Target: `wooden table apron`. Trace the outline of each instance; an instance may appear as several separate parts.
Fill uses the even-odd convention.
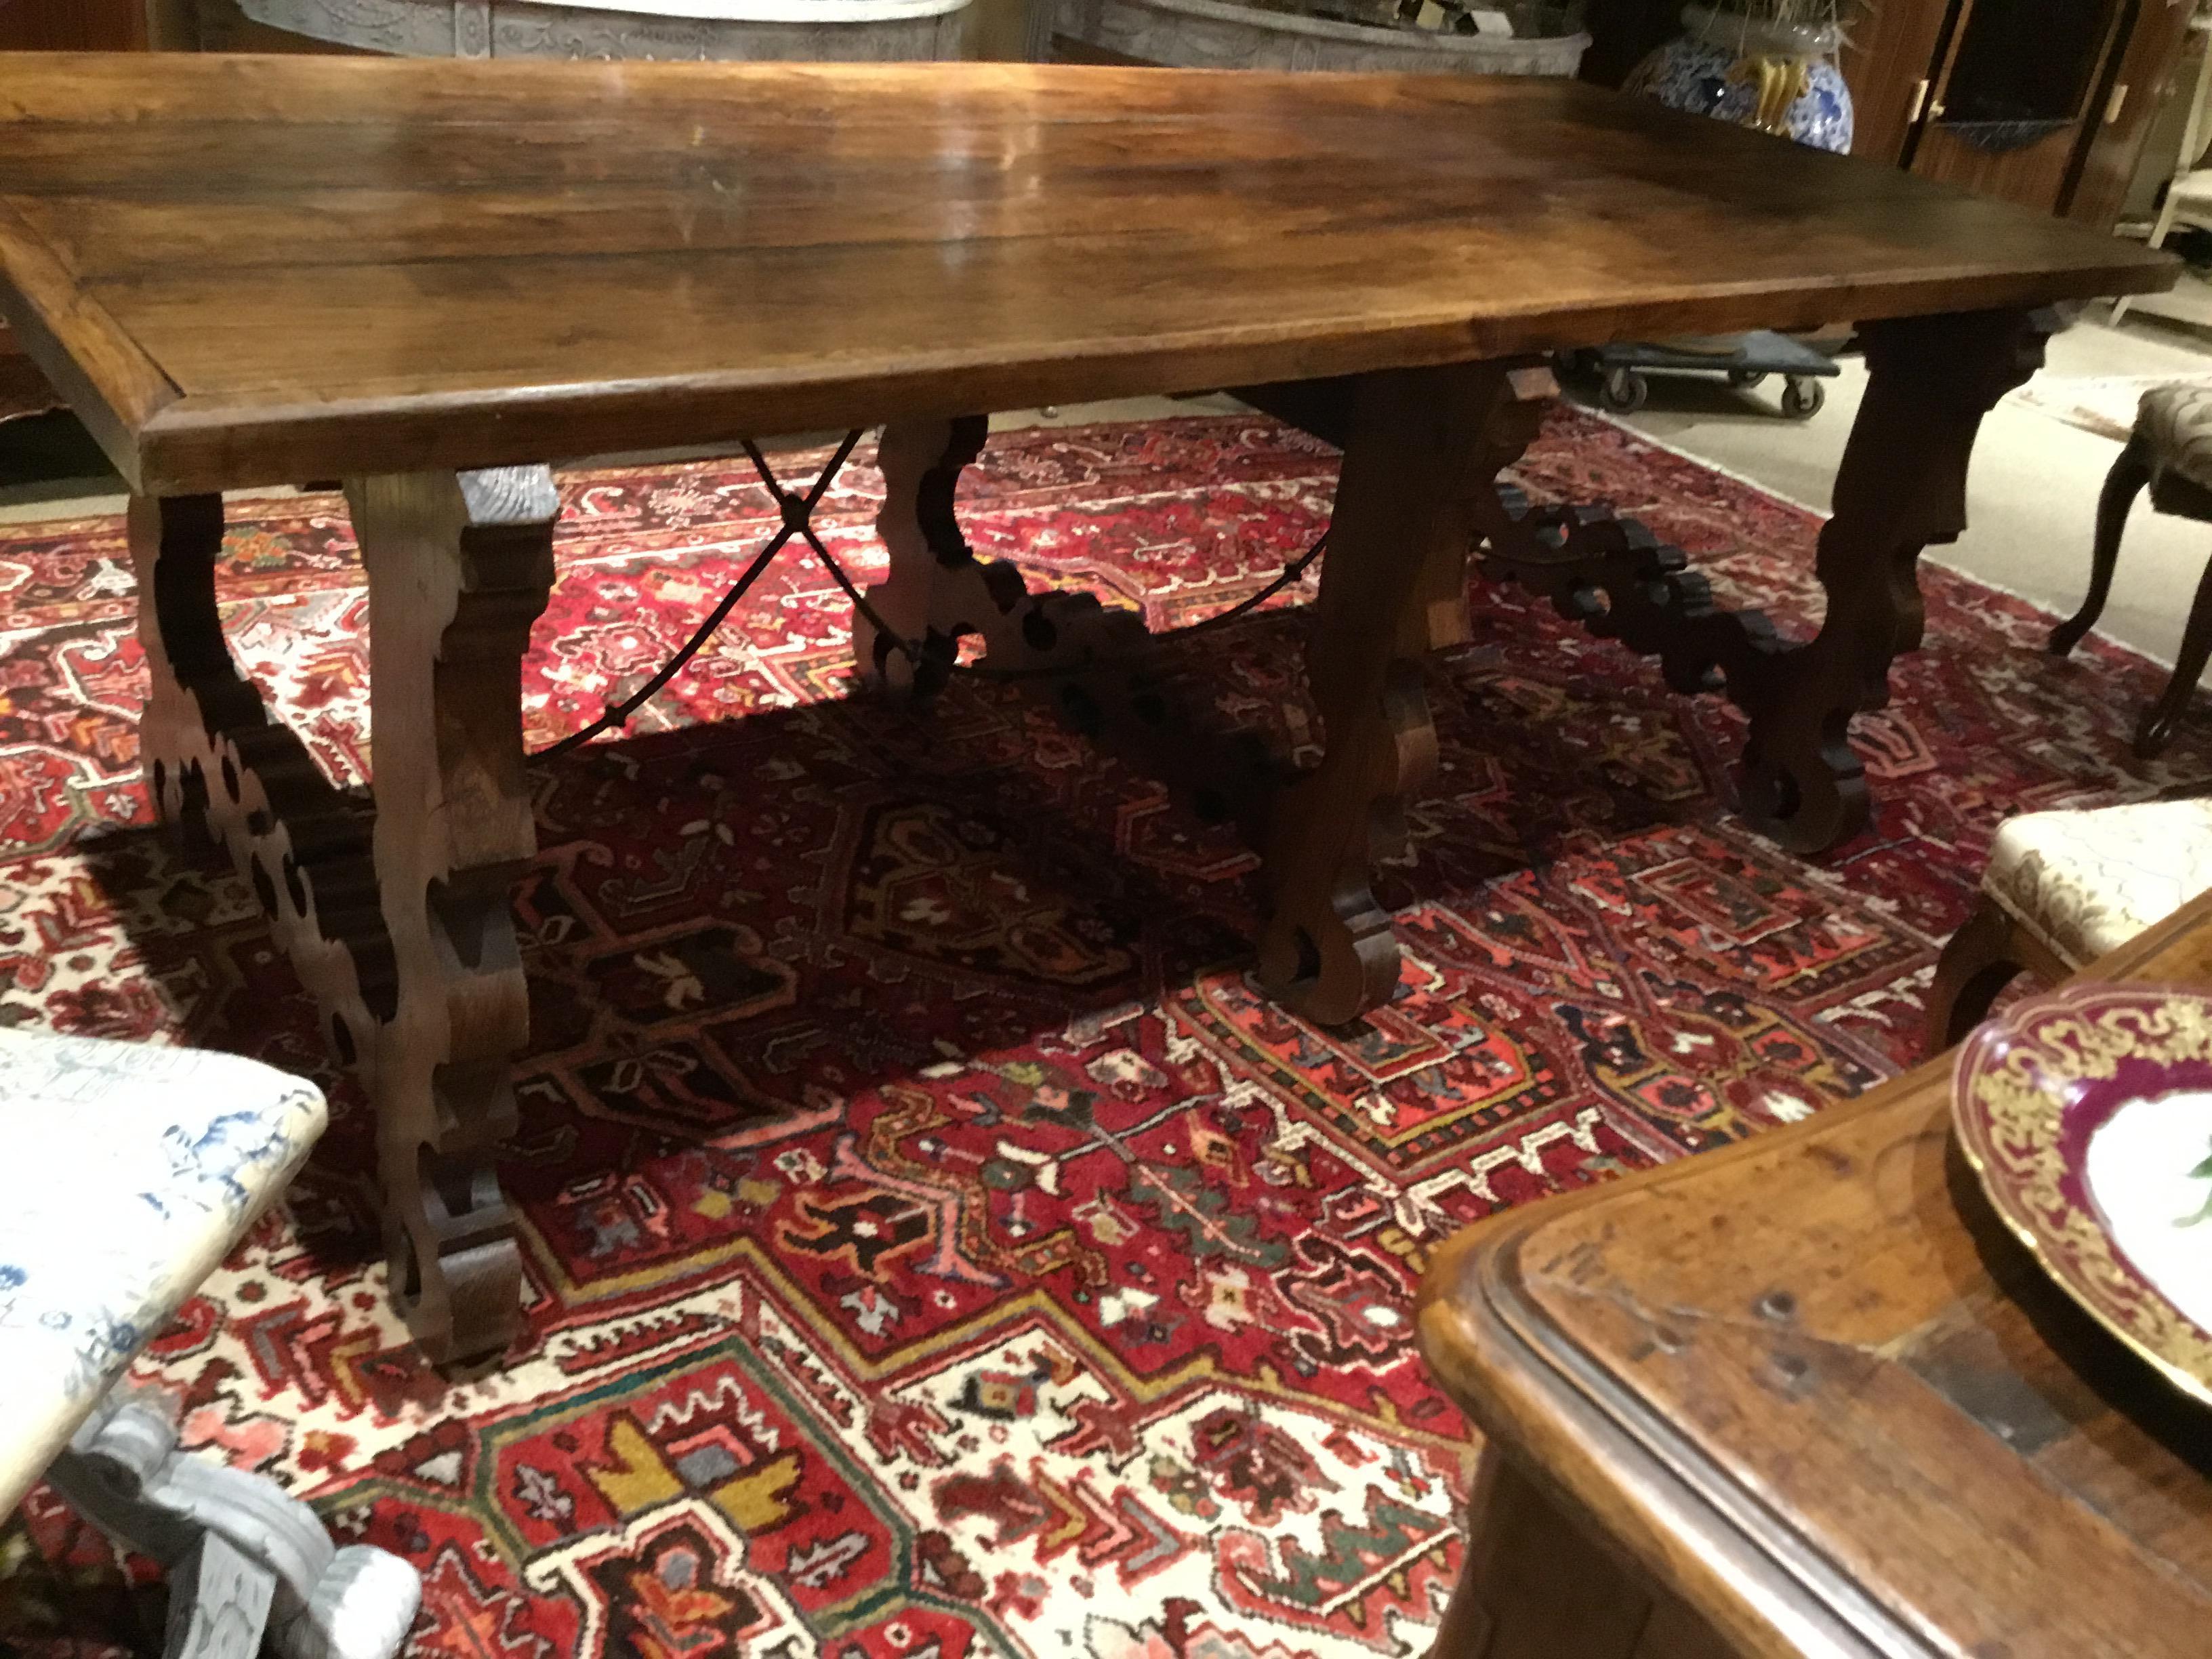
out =
[[[862,674],[926,694],[963,633],[994,666],[1069,670],[1054,689],[1085,729],[1133,743],[1248,828],[1264,854],[1260,970],[1275,996],[1318,1022],[1349,1020],[1391,994],[1400,952],[1369,885],[1371,862],[1404,852],[1404,807],[1435,767],[1419,658],[1463,637],[1468,557],[1661,664],[1676,690],[1723,690],[1750,714],[1741,804],[1751,822],[1796,848],[1832,845],[1868,820],[1849,720],[1884,700],[1889,660],[1919,641],[1917,556],[1962,528],[1965,468],[1982,415],[2038,365],[2051,301],[2170,285],[2172,263],[2019,211],[1567,83],[989,65],[685,66],[17,56],[0,80],[0,307],[126,476],[149,691],[142,745],[159,805],[224,841],[377,1104],[393,1294],[436,1358],[497,1349],[519,1323],[520,1256],[493,1157],[516,1122],[510,1066],[527,1033],[511,885],[535,850],[519,710],[520,665],[552,582],[558,497],[543,458],[878,420],[890,574],[871,597],[915,660],[855,618]],[[1142,626],[1085,596],[1030,593],[1015,568],[971,556],[951,505],[993,407],[1229,385],[1342,444],[1344,462],[1307,657],[1326,754],[1300,777],[1193,750],[1127,653]],[[1819,550],[1828,615],[1814,641],[1784,645],[1757,614],[1721,612],[1677,550],[1601,510],[1535,510],[1498,478],[1528,445],[1553,386],[1543,352],[1628,335],[1825,320],[1863,315],[1870,379]],[[341,793],[231,660],[215,601],[224,488],[343,475],[370,592],[374,799]]]

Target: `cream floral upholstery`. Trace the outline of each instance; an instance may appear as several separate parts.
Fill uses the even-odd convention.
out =
[[[2155,387],[2145,392],[2139,406],[2136,433],[2148,449],[2154,475],[2170,471],[2208,489],[2212,489],[2212,386],[2182,383]]]
[[[2142,803],[2087,811],[2054,811],[2014,817],[2000,828],[1983,884],[1985,892],[2062,960],[2077,969],[2164,917],[2212,884],[2212,798]]]
[[[132,1356],[158,1332],[289,1180],[327,1124],[327,1105],[315,1086],[246,1059],[185,1049],[67,1037],[0,1028],[0,1377],[6,1379],[8,1413],[0,1434],[0,1510],[12,1508],[71,1437]]]

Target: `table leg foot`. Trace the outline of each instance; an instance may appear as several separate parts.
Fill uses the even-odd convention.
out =
[[[1969,458],[1983,418],[2007,392],[2026,382],[2042,362],[2045,340],[2061,323],[2052,313],[1993,312],[1870,323],[1863,330],[1870,379],[1837,480],[1833,514],[1820,535],[1817,571],[1828,600],[1821,631],[1807,647],[1776,658],[1733,695],[1752,716],[1741,783],[1742,811],[1754,827],[1795,852],[1818,852],[1859,832],[1869,822],[1871,805],[1863,769],[1848,740],[1853,715],[1887,704],[1889,665],[1898,653],[1918,648],[1925,625],[1916,569],[1924,547],[1953,542],[1966,526],[1965,496]]]
[[[1365,375],[1351,386],[1345,453],[1308,653],[1309,676],[1327,738],[1322,762],[1274,799],[1264,839],[1267,914],[1259,939],[1260,975],[1271,994],[1305,1017],[1327,1024],[1347,1021],[1388,1000],[1398,981],[1400,953],[1389,920],[1369,886],[1373,860],[1405,856],[1404,801],[1433,775],[1437,752],[1418,660],[1431,647],[1464,635],[1460,596],[1479,502],[1498,471],[1528,445],[1549,377],[1541,368],[1511,362]]]
[[[510,905],[514,884],[536,852],[520,722],[520,665],[553,581],[552,532],[560,503],[546,468],[510,467],[469,472],[377,477],[349,483],[347,493],[370,587],[375,870],[397,968],[396,1008],[379,1030],[374,1083],[392,1293],[420,1344],[434,1362],[481,1356],[502,1349],[520,1328],[520,1265],[512,1216],[498,1185],[494,1156],[516,1122],[510,1063],[527,1039],[527,993]]]

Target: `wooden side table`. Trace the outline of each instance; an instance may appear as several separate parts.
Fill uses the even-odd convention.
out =
[[[949,60],[961,57],[968,0],[229,0],[253,22],[336,45],[400,56],[819,61]]]
[[[1432,1369],[1485,1434],[1465,1571],[1434,1652],[1442,1659],[1657,1659],[1657,1656],[2129,1656],[2129,1659],[2203,1659],[2212,1627],[2212,1414],[2169,1388],[2065,1299],[2004,1231],[1951,1144],[1947,1058],[1789,1131],[1467,1229],[1437,1254],[1423,1287],[1420,1336]],[[2198,982],[2212,976],[2212,894],[2090,968],[2094,977]]]

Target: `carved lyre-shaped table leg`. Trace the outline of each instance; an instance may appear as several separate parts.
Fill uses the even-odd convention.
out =
[[[1517,455],[1533,434],[1540,392],[1551,383],[1540,368],[1496,362],[1370,374],[1352,382],[1344,458],[1308,653],[1311,688],[1326,732],[1325,758],[1274,800],[1264,848],[1268,910],[1260,939],[1260,972],[1272,994],[1320,1023],[1342,1023],[1389,999],[1398,980],[1400,953],[1389,921],[1369,888],[1371,860],[1405,855],[1404,800],[1434,773],[1437,745],[1418,665],[1426,650],[1464,636],[1464,568],[1482,499],[1498,468]]]
[[[424,1350],[441,1361],[503,1346],[519,1323],[520,1260],[491,1158],[514,1119],[508,1065],[526,1038],[527,1000],[508,903],[514,878],[535,849],[520,738],[519,664],[552,580],[551,530],[558,500],[542,467],[373,479],[349,491],[370,585],[374,807],[338,788],[236,667],[223,640],[212,580],[223,526],[219,496],[134,500],[129,519],[150,691],[140,732],[149,785],[164,816],[204,830],[226,845],[319,1006],[336,1054],[358,1068],[376,1103],[392,1291]]]
[[[988,422],[978,416],[891,423],[878,449],[885,494],[877,527],[890,559],[888,579],[868,590],[866,598],[893,635],[916,647],[912,655],[878,631],[865,613],[854,617],[855,663],[864,678],[925,698],[943,688],[964,635],[981,643],[981,667],[1036,680],[1068,725],[1138,762],[1211,817],[1254,825],[1273,771],[1263,744],[1254,736],[1207,731],[1178,700],[1141,615],[1085,592],[1030,590],[1021,569],[1012,562],[975,556],[960,530],[953,503],[958,478],[983,447]]]
[[[908,422],[886,428],[879,452],[887,495],[878,526],[890,556],[891,574],[868,596],[890,629],[921,646],[918,665],[856,618],[855,655],[864,675],[926,691],[941,681],[961,635],[980,636],[987,665],[1023,672],[1049,668],[1058,704],[1079,727],[1147,750],[1147,759],[1208,810],[1260,832],[1269,910],[1260,943],[1261,974],[1273,992],[1300,1012],[1329,1024],[1347,1020],[1388,998],[1398,977],[1398,946],[1368,887],[1370,860],[1403,854],[1403,799],[1433,772],[1436,747],[1417,663],[1428,650],[1466,638],[1465,574],[1479,499],[1487,499],[1494,473],[1526,448],[1551,377],[1533,364],[1500,362],[1383,374],[1316,386],[1316,398],[1341,410],[1346,452],[1308,660],[1325,728],[1328,749],[1321,767],[1273,796],[1273,770],[1261,750],[1194,733],[1139,657],[1148,638],[1141,618],[1080,592],[1030,592],[1014,565],[974,556],[953,519],[953,487],[983,442],[981,421]]]
[[[392,1293],[422,1347],[436,1360],[483,1354],[502,1347],[518,1328],[520,1270],[512,1216],[498,1186],[494,1153],[516,1123],[510,1064],[527,1037],[528,999],[511,908],[514,884],[536,849],[520,724],[520,665],[553,581],[552,532],[559,498],[544,467],[370,477],[347,488],[370,592],[375,868],[397,971],[396,1008],[379,1030],[374,1083]]]
[[[960,531],[953,496],[961,471],[979,456],[988,429],[985,416],[893,423],[885,428],[878,451],[886,496],[877,525],[890,556],[889,578],[867,592],[869,599],[894,633],[921,646],[919,663],[911,662],[862,617],[855,617],[855,657],[861,672],[895,688],[928,693],[939,689],[963,635],[975,635],[983,645],[983,660],[994,669],[1074,671],[1132,655],[1148,637],[1142,619],[1132,611],[1106,608],[1090,592],[1030,592],[1020,568],[1009,562],[976,557]]]
[[[1869,792],[1847,733],[1852,715],[1887,703],[1887,671],[1896,654],[1918,647],[1925,623],[1916,568],[1924,546],[1953,541],[1966,526],[1965,493],[1969,458],[1983,417],[2007,392],[2024,383],[2041,363],[2045,337],[2060,325],[2054,314],[2003,312],[1915,318],[1868,325],[1862,331],[1870,379],[1836,483],[1833,516],[1820,535],[1817,571],[1828,599],[1822,630],[1808,647],[1773,655],[1731,692],[1752,715],[1743,776],[1743,813],[1755,827],[1795,851],[1820,851],[1858,832],[1870,817]]]
[[[896,690],[927,695],[940,688],[963,632],[978,632],[1014,611],[1028,597],[1024,581],[1014,567],[974,559],[954,514],[954,495],[961,472],[979,456],[988,434],[988,417],[894,422],[883,432],[877,453],[886,495],[877,527],[890,558],[887,580],[868,590],[868,599],[898,639],[921,644],[921,661],[910,660],[862,614],[854,618],[854,646],[860,672]]]
[[[215,599],[214,573],[224,524],[219,495],[133,499],[129,508],[129,538],[139,587],[139,635],[151,683],[139,734],[149,789],[162,817],[222,842],[270,915],[274,934],[320,1006],[332,1048],[346,1060],[372,1060],[374,1031],[395,1006],[392,955],[380,907],[370,845],[370,815],[360,800],[337,789],[290,728],[270,714],[256,687],[239,674],[225,642]]]

